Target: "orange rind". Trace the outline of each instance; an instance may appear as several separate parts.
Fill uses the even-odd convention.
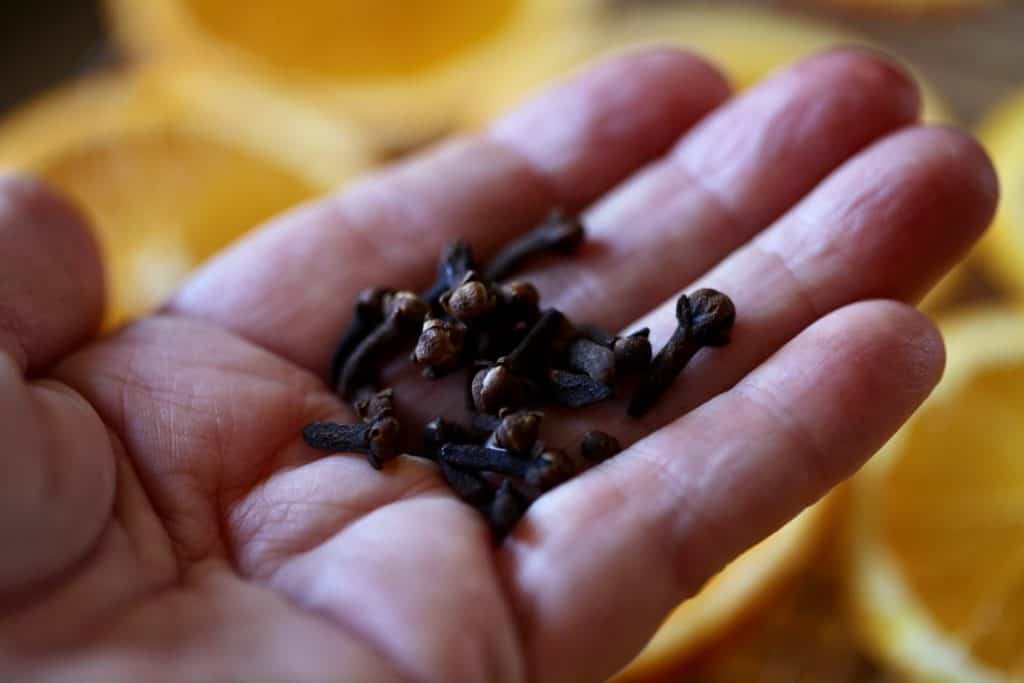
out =
[[[881,661],[908,680],[950,683],[1007,683],[1024,680],[1024,458],[1024,420],[1024,316],[1011,310],[966,312],[943,326],[949,354],[946,375],[930,399],[852,483],[846,535],[846,582],[851,618],[864,645]]]

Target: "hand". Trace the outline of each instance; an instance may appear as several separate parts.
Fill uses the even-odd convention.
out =
[[[11,177],[0,182],[0,432],[3,444],[0,519],[0,679],[24,681],[600,681],[630,660],[670,609],[729,561],[856,470],[924,399],[942,373],[943,347],[934,326],[910,307],[975,241],[990,219],[998,192],[992,169],[978,145],[954,130],[915,126],[919,98],[904,74],[868,52],[836,51],[812,58],[732,100],[720,75],[696,58],[672,50],[652,50],[612,60],[534,100],[475,137],[456,139],[279,219],[212,261],[160,312],[97,341],[88,341],[102,315],[101,271],[93,242],[73,211],[36,183]],[[617,328],[651,325],[657,346],[671,330],[676,293],[707,285],[731,294],[739,311],[731,345],[700,356],[644,422],[628,419],[619,403],[591,413],[630,447],[617,457],[541,498],[502,547],[495,549],[478,514],[452,497],[429,462],[404,456],[377,473],[355,454],[324,457],[302,445],[300,431],[311,420],[352,418],[321,380],[357,290],[376,283],[417,289],[430,282],[441,245],[460,235],[486,254],[558,205],[585,210],[593,241],[578,258],[529,272],[547,301],[577,319]],[[390,377],[409,423],[459,411],[458,383],[426,384],[411,370]]]

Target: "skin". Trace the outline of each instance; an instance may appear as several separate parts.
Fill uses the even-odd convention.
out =
[[[542,94],[473,137],[457,138],[271,222],[204,266],[159,313],[95,340],[103,304],[101,266],[87,228],[70,206],[36,182],[11,176],[0,180],[0,468],[0,679],[25,681],[600,681],[629,661],[670,609],[722,566],[855,471],[926,397],[942,373],[944,348],[934,326],[909,306],[961,257],[989,223],[998,191],[985,153],[962,132],[918,126],[916,89],[899,69],[870,53],[840,50],[810,58],[734,99],[715,70],[690,54],[659,48],[616,58]],[[431,283],[438,249],[451,237],[465,236],[485,255],[558,205],[584,210],[593,238],[572,263],[553,262],[523,276],[570,316],[614,329],[650,326],[656,349],[673,330],[676,294],[707,285],[731,294],[739,311],[731,345],[699,354],[679,382],[643,421],[630,420],[619,404],[560,419],[566,439],[596,426],[622,439],[623,453],[542,498],[501,548],[494,549],[481,518],[450,496],[431,463],[403,456],[376,473],[357,455],[320,456],[300,443],[307,421],[353,419],[321,381],[356,292],[372,282],[417,289]],[[460,381],[425,384],[413,369],[387,375],[409,419],[425,421],[462,405]]]

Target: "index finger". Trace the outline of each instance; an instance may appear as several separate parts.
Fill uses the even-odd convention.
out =
[[[430,282],[441,245],[457,236],[470,240],[483,256],[538,221],[554,207],[582,208],[646,163],[660,156],[679,136],[727,97],[729,89],[719,74],[699,58],[674,49],[654,49],[615,58],[543,94],[478,135],[451,141],[418,157],[377,172],[338,195],[300,209],[267,225],[219,256],[188,281],[169,306],[169,311],[212,321],[322,375],[332,347],[351,314],[351,303],[359,290],[374,284],[416,289]]]

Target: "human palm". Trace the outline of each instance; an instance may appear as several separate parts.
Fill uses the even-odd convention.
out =
[[[942,344],[930,323],[907,306],[962,256],[990,219],[996,197],[995,178],[980,148],[956,131],[913,126],[918,99],[907,77],[872,54],[841,50],[812,58],[731,101],[719,75],[695,58],[669,49],[619,57],[543,95],[475,137],[455,140],[275,221],[209,263],[160,313],[90,342],[102,311],[101,273],[95,249],[74,213],[35,182],[0,180],[0,347],[0,424],[4,444],[0,531],[0,675],[3,680],[600,681],[628,661],[671,608],[738,553],[769,533],[857,468],[926,396],[942,371]],[[674,328],[673,301],[680,290],[708,284],[731,294],[739,311],[732,345],[701,354],[648,418],[632,421],[616,403],[556,419],[565,443],[594,423],[630,444],[622,454],[539,499],[502,546],[496,548],[478,514],[451,496],[430,462],[403,456],[377,473],[360,456],[315,454],[300,441],[304,423],[352,417],[320,379],[357,291],[370,283],[417,289],[429,282],[440,245],[459,235],[486,255],[557,205],[584,210],[592,239],[572,262],[550,262],[527,274],[551,306],[612,329],[650,325],[657,345]],[[459,411],[459,382],[425,383],[409,369],[389,369],[406,425]]]

